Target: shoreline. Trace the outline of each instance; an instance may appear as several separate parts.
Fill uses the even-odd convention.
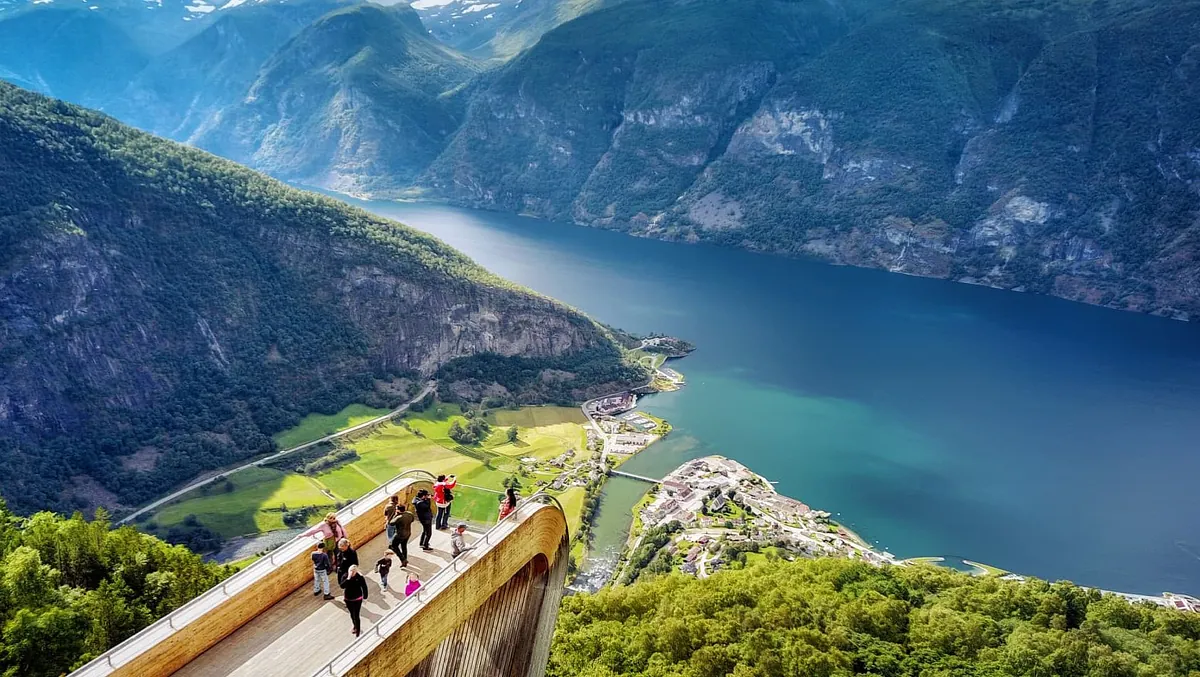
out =
[[[445,196],[426,195],[422,190],[410,197],[350,193],[346,191],[287,182],[291,186],[328,195],[343,196],[364,202],[407,204],[425,204],[526,218],[574,227],[611,231],[632,237],[689,246],[703,245],[784,259],[805,261],[831,266],[855,268],[905,276],[989,289],[1015,294],[1030,294],[1112,311],[1137,314],[1174,322],[1193,323],[1196,319],[1194,313],[1169,307],[1156,307],[1152,309],[1140,309],[1043,292],[1031,292],[1022,285],[1006,286],[968,276],[960,277],[941,276],[908,270],[897,270],[881,265],[874,265],[831,259],[815,254],[785,250],[759,249],[718,243],[710,240],[689,241],[685,239],[665,237],[646,232],[636,232],[629,229],[571,220],[560,220],[537,213],[494,208],[482,203]]]

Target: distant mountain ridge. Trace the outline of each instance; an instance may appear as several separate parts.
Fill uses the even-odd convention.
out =
[[[243,101],[224,110],[189,140],[197,145],[283,178],[347,192],[381,191],[406,187],[438,155],[457,126],[462,104],[447,93],[479,72],[474,61],[431,38],[411,7],[360,4],[327,14],[301,31],[267,61]]]
[[[481,59],[507,59],[532,46],[546,32],[589,11],[614,4],[622,0],[417,0],[411,5],[418,13],[431,34],[439,40],[459,50]]]
[[[261,3],[222,13],[208,27],[179,46],[154,59],[117,92],[113,92],[102,104],[105,111],[126,122],[169,138],[187,141],[224,109],[241,102],[258,75],[258,71],[279,48],[319,17],[349,3],[335,0],[300,0],[287,3]]]

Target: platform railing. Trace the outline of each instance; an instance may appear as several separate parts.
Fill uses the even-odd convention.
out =
[[[282,564],[300,556],[312,549],[315,537],[301,534],[229,578],[148,626],[71,674],[71,677],[100,677],[110,675],[135,659],[147,649],[167,639],[180,630],[218,608],[227,601],[252,587]],[[399,491],[415,481],[435,482],[434,475],[424,470],[414,469],[403,472],[350,504],[338,512],[339,521],[346,523],[379,505],[390,495]]]
[[[377,622],[372,629],[357,639],[339,655],[313,673],[313,677],[336,677],[344,674],[368,656],[375,648],[375,642],[383,639],[410,620],[426,604],[449,586],[457,576],[477,561],[492,547],[515,530],[523,520],[533,514],[539,505],[554,505],[566,514],[557,497],[543,491],[521,500],[514,512],[487,530],[470,545],[472,549],[435,573],[412,595],[408,597]]]

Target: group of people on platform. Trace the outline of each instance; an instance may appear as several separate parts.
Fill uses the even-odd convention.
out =
[[[399,559],[401,569],[409,567],[409,545],[414,521],[421,524],[419,547],[426,552],[434,550],[430,544],[433,530],[448,530],[454,490],[458,483],[455,475],[439,475],[432,492],[420,489],[414,498],[411,512],[398,495],[391,496],[384,510],[385,527],[388,549],[374,565],[373,572],[379,575],[381,589],[386,592],[394,556]],[[352,632],[356,637],[361,631],[361,607],[368,597],[368,587],[360,567],[359,558],[335,512],[329,512],[323,521],[307,531],[303,535],[319,535],[319,540],[311,555],[313,567],[313,596],[323,595],[324,600],[334,599],[330,592],[330,576],[335,575],[352,621]],[[451,554],[454,559],[473,548],[465,543],[466,523],[458,523],[451,534]],[[503,519],[515,511],[518,501],[516,493],[511,487],[501,499],[498,519]],[[416,572],[408,571],[403,591],[406,598],[415,593],[422,585]]]

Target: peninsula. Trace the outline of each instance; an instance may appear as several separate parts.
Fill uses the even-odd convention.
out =
[[[907,566],[942,563],[943,557],[923,557],[899,560],[890,553],[876,551],[854,533],[830,519],[830,513],[812,508],[800,501],[778,493],[770,482],[740,463],[720,456],[710,456],[688,461],[674,470],[649,492],[636,509],[629,544],[613,581],[621,584],[635,582],[642,572],[664,573],[675,569],[703,579],[722,568],[744,567],[755,559],[785,559],[831,557],[857,559],[881,566]],[[1146,602],[1183,611],[1200,613],[1200,599],[1189,595],[1166,592],[1158,596],[1099,590],[1135,602]],[[1025,577],[964,559],[977,575],[999,577],[1005,580],[1024,581]]]

